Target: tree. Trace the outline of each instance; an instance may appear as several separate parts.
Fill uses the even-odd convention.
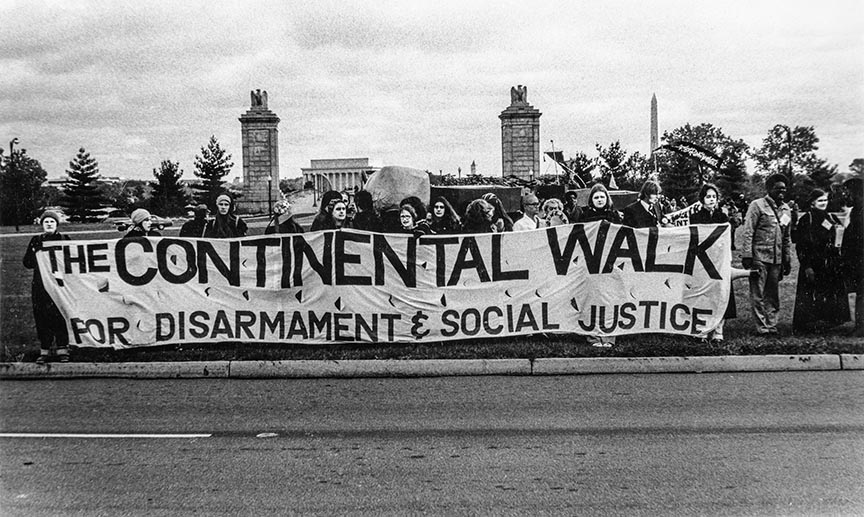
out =
[[[804,174],[808,172],[807,166],[816,156],[817,145],[819,141],[813,126],[805,127],[797,126],[793,129],[778,124],[773,127],[763,141],[762,146],[751,153],[759,171],[768,174],[780,173],[792,178],[796,174]]]
[[[215,136],[211,136],[207,147],[201,147],[201,156],[195,155],[195,175],[203,181],[192,186],[195,193],[197,203],[203,203],[213,207],[217,197],[225,191],[223,178],[229,174],[233,165],[231,161],[231,155],[227,155],[225,150],[221,147]]]
[[[646,180],[650,179],[654,171],[652,167],[651,160],[637,151],[632,154],[627,160],[624,165],[624,171],[617,183],[619,189],[635,191],[639,191]]]
[[[579,151],[566,162],[572,173],[576,176],[586,185],[590,185],[593,180],[592,172],[598,165],[596,158],[590,158],[583,152]]]
[[[64,196],[61,204],[66,207],[71,221],[90,222],[98,220],[97,209],[104,207],[104,201],[98,190],[97,183],[99,176],[98,163],[81,147],[74,160],[69,162],[69,167],[66,171],[68,178],[63,186]]]
[[[183,187],[180,183],[180,179],[183,175],[183,171],[179,169],[179,162],[172,162],[169,160],[162,160],[159,170],[153,168],[153,174],[157,181],[151,182],[152,190],[152,194],[150,206],[157,213],[168,216],[173,216],[185,214],[185,207],[189,201]]]
[[[730,195],[743,189],[746,175],[745,157],[749,148],[743,140],[736,140],[723,133],[722,129],[705,122],[693,127],[689,124],[664,133],[662,140],[667,143],[682,141],[692,143],[704,148],[723,158],[720,171],[716,171],[698,163],[692,159],[670,151],[656,153],[661,185],[667,197],[676,199],[683,196],[690,202],[694,201],[703,182],[712,182],[725,183],[725,191],[718,185],[724,195]]]
[[[2,149],[0,149],[0,217],[3,225],[14,224],[18,232],[20,224],[30,223],[39,211],[42,199],[41,192],[41,185],[46,180],[47,174],[38,161],[28,156],[25,149],[14,150],[10,156],[4,158]]]
[[[621,148],[620,141],[615,141],[605,148],[598,144],[594,144],[599,155],[598,161],[601,171],[601,176],[605,185],[611,188],[612,185],[616,185],[621,176],[625,174],[625,164],[627,161],[627,152]]]

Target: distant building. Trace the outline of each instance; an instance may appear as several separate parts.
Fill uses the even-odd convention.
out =
[[[362,189],[368,176],[380,169],[380,167],[369,166],[369,158],[338,158],[336,159],[327,159],[311,160],[310,168],[301,168],[304,182],[312,182],[314,188],[320,192],[331,190],[343,191],[347,190],[352,191]]]

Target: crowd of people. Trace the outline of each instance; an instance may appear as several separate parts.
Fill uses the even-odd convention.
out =
[[[700,190],[697,204],[688,206],[689,224],[731,224],[733,249],[740,249],[742,268],[749,270],[749,299],[758,334],[776,334],[780,308],[779,283],[791,273],[793,241],[799,264],[792,328],[794,333],[820,332],[851,320],[847,293],[857,292],[853,336],[864,336],[864,187],[859,177],[844,182],[852,206],[847,225],[828,210],[828,193],[814,188],[800,217],[786,202],[787,177],[777,174],[765,180],[766,194],[742,208],[744,198],[723,200],[717,186],[706,183]],[[309,232],[350,228],[374,232],[422,235],[495,233],[530,230],[572,223],[603,221],[639,228],[670,226],[669,213],[688,207],[684,199],[679,202],[662,197],[660,184],[646,180],[639,193],[638,199],[619,210],[605,186],[599,182],[590,187],[585,206],[579,206],[575,193],[567,192],[564,201],[554,197],[541,200],[533,191],[522,195],[520,211],[508,212],[499,197],[491,192],[469,202],[460,214],[445,197],[434,197],[427,206],[416,196],[405,197],[396,208],[376,212],[371,193],[361,190],[351,197],[345,192],[325,191]],[[34,258],[44,242],[69,239],[58,231],[59,215],[48,210],[39,218],[44,232],[32,238],[24,258],[24,266],[34,270],[32,289],[33,311],[41,347],[38,363],[46,362],[53,344],[61,361],[68,361],[68,339],[65,322],[44,287]],[[231,238],[247,236],[248,226],[236,213],[233,199],[224,193],[217,198],[212,219],[206,205],[197,205],[193,218],[182,225],[180,237]],[[304,227],[294,220],[291,204],[285,198],[276,203],[265,234],[304,233]],[[151,228],[151,213],[139,207],[131,215],[132,226],[123,239],[158,237],[160,233]],[[614,336],[592,335],[587,338],[592,346],[609,347],[615,344]],[[723,341],[724,322],[699,337],[704,340]],[[724,319],[736,318],[736,304],[732,288]],[[736,227],[741,226],[740,243],[736,247],[734,237]]]

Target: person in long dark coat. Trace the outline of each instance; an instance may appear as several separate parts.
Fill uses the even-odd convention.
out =
[[[23,259],[23,264],[26,268],[34,270],[31,288],[31,297],[33,313],[40,345],[40,354],[36,362],[43,365],[49,358],[52,345],[56,345],[57,356],[61,362],[68,362],[69,358],[68,348],[69,342],[66,322],[55,303],[45,289],[36,258],[36,253],[42,250],[45,242],[69,240],[69,236],[59,233],[58,228],[60,219],[57,213],[49,210],[40,215],[40,222],[44,232],[31,238]]]
[[[358,212],[353,219],[353,226],[355,229],[373,232],[383,232],[383,225],[381,219],[376,211],[374,207],[373,200],[371,193],[365,190],[360,190],[354,196],[356,207]]]
[[[689,219],[691,224],[724,224],[729,223],[729,217],[719,208],[719,190],[714,184],[704,184],[699,193],[699,200],[702,206],[699,210],[691,214]],[[734,294],[734,290],[730,284],[729,297],[723,319],[717,327],[707,332],[701,337],[715,341],[722,341],[724,338],[724,328],[725,320],[736,318],[737,314],[736,304]]]
[[[198,204],[194,210],[194,218],[184,223],[181,228],[179,234],[180,237],[194,237],[199,238],[203,237],[207,224],[207,217],[209,210],[205,204]]]
[[[836,231],[843,226],[835,216],[827,212],[828,196],[826,192],[820,189],[814,189],[808,197],[808,210],[799,220],[795,229],[796,252],[799,262],[799,270],[793,319],[793,333],[807,333],[839,325],[850,319],[848,301],[840,261],[840,249],[836,240]]]
[[[841,250],[843,259],[844,271],[850,292],[856,292],[855,319],[855,326],[851,334],[856,337],[864,337],[864,181],[860,178],[853,178],[846,181],[843,185],[850,195],[852,200],[852,206],[849,224],[844,233]]]
[[[605,186],[601,183],[597,183],[591,187],[588,197],[588,204],[581,212],[578,222],[583,223],[605,220],[611,223],[621,224],[622,218],[620,214],[614,207],[610,196]]]
[[[244,220],[235,214],[235,204],[232,198],[227,194],[222,194],[217,197],[215,217],[207,223],[204,236],[208,238],[230,238],[245,237],[247,232],[247,225]]]

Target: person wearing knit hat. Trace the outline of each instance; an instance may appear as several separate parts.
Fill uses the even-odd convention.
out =
[[[216,200],[216,213],[215,218],[208,222],[204,233],[204,237],[211,238],[234,238],[246,236],[247,230],[247,225],[240,217],[234,214],[234,202],[228,194],[220,194]]]
[[[283,198],[275,204],[273,209],[274,213],[273,218],[268,226],[265,230],[264,234],[272,234],[277,233],[281,234],[304,233],[303,227],[294,220],[294,215],[289,202]]]
[[[123,238],[158,237],[162,235],[157,231],[152,229],[152,216],[146,209],[138,208],[132,212],[130,218],[132,223],[132,227]]]
[[[195,237],[200,238],[204,236],[204,232],[206,228],[209,210],[205,204],[199,204],[193,209],[194,218],[184,223],[180,230],[179,237]]]
[[[31,239],[22,262],[26,268],[34,270],[31,291],[33,313],[40,345],[40,354],[36,363],[43,364],[49,359],[52,346],[56,346],[57,356],[61,362],[68,362],[69,358],[68,349],[69,340],[65,320],[57,307],[44,287],[36,259],[37,253],[41,251],[45,242],[69,240],[69,236],[61,234],[58,230],[60,219],[58,212],[47,210],[39,217],[44,232]]]

